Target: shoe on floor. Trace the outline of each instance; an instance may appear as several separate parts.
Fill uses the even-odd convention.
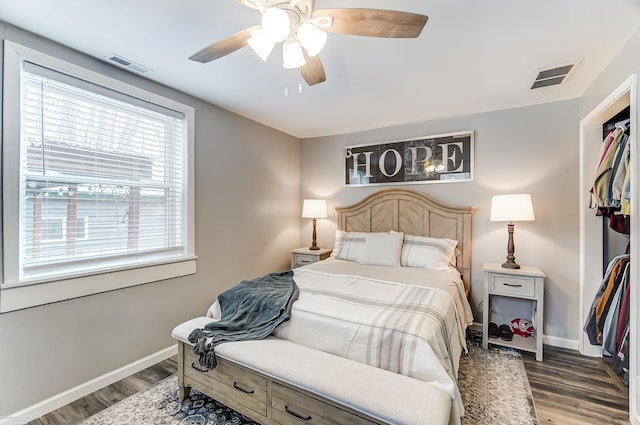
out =
[[[510,326],[505,324],[503,324],[499,326],[499,333],[500,339],[507,341],[512,341],[513,339],[513,332]]]
[[[493,322],[490,322],[488,326],[488,334],[489,338],[498,338],[500,337],[500,333],[499,328],[497,324]]]

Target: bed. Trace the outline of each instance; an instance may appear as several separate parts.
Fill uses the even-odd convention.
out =
[[[193,328],[221,318],[218,301],[213,303],[206,316],[178,325],[172,334],[179,340],[179,382],[181,399],[195,388],[263,424],[337,423],[388,424],[457,424],[464,411],[456,383],[460,356],[466,350],[465,329],[473,320],[467,298],[470,286],[472,208],[446,205],[420,192],[402,189],[390,189],[377,192],[354,205],[337,208],[338,228],[334,250],[330,259],[294,269],[294,279],[300,294],[291,309],[291,318],[264,340],[222,343],[215,349],[220,362],[214,370],[202,370],[184,336]]]

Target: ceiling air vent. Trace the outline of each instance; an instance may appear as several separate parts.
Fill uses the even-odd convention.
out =
[[[112,54],[105,57],[106,60],[119,66],[126,69],[142,74],[146,73],[152,70],[116,54]]]
[[[531,89],[536,89],[542,87],[544,87],[561,84],[572,69],[575,65],[575,63],[571,64],[542,70],[540,70],[536,78],[531,87]]]

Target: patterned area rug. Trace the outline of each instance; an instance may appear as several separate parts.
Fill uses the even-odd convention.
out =
[[[466,414],[462,421],[463,425],[539,425],[528,381],[520,353],[513,351],[494,348],[484,351],[477,342],[469,342],[469,355],[462,355],[459,376],[459,385],[466,410]],[[185,425],[259,425],[253,421],[198,392],[193,390],[189,399],[183,403],[178,402],[177,377],[173,375],[150,388],[134,395],[86,419],[80,425],[120,425],[124,424]]]
[[[468,341],[469,354],[461,356],[458,383],[466,412],[461,425],[490,425],[494,424],[507,425],[539,425],[539,422],[521,354],[517,351],[492,347],[487,350],[482,350],[480,342]]]

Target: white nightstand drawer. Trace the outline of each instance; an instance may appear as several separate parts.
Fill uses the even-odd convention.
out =
[[[535,297],[535,283],[533,278],[529,277],[519,277],[496,274],[493,275],[490,290],[491,294],[499,294],[518,297]]]
[[[291,250],[291,269],[311,264],[316,262],[321,261],[329,257],[332,251],[331,249],[321,248],[316,250],[312,250],[308,248],[299,248]]]
[[[298,267],[310,264],[316,262],[318,259],[318,257],[313,255],[298,254],[294,254],[294,263],[293,268]]]

